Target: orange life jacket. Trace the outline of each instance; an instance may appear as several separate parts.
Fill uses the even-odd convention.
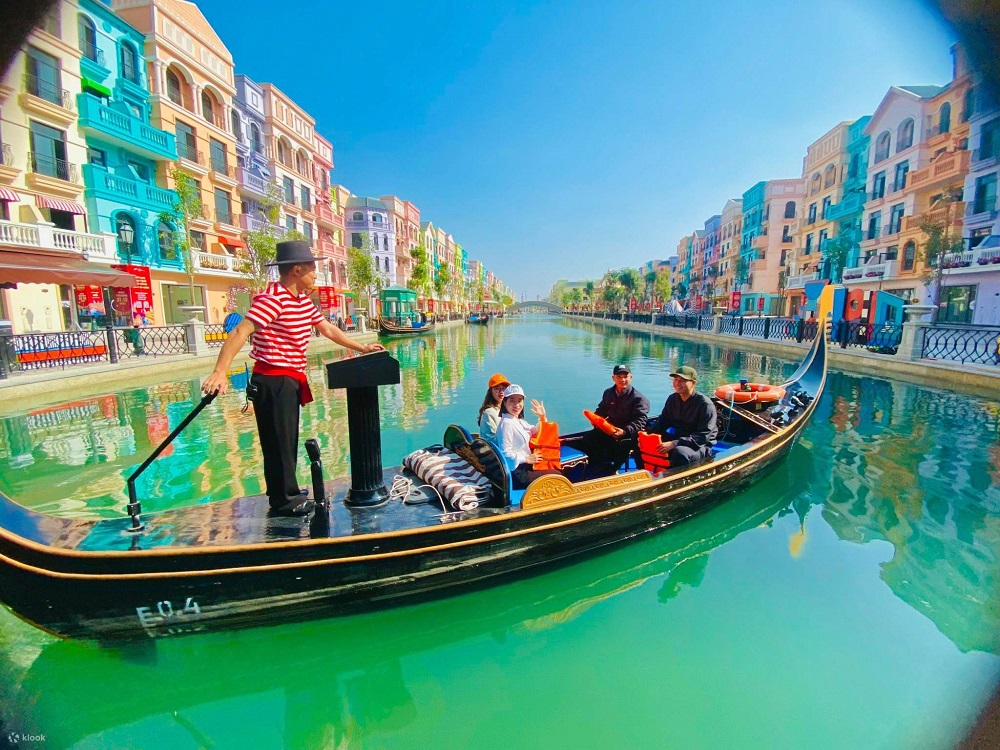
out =
[[[606,419],[588,410],[583,410],[584,416],[597,428],[610,435],[614,435],[618,429]]]
[[[638,445],[643,462],[646,469],[652,472],[661,471],[667,469],[670,465],[668,457],[659,453],[657,449],[663,442],[661,436],[657,434],[650,434],[643,431],[638,432]]]
[[[536,470],[561,469],[560,457],[561,451],[558,427],[558,423],[541,420],[536,435],[529,443],[530,447],[541,455],[541,459],[534,464],[532,468]]]

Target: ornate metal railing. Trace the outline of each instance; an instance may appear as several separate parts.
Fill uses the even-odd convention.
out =
[[[64,368],[74,364],[116,361],[106,339],[105,331],[78,331],[72,332],[20,334],[12,336],[0,336],[0,376],[5,377],[8,372],[26,371],[50,368]]]
[[[165,326],[161,327],[129,328],[112,329],[118,357],[122,359],[133,358],[143,356],[157,356],[183,354],[188,352],[185,326]]]
[[[997,348],[1000,344],[1000,328],[971,328],[963,326],[931,325],[925,331],[921,358],[1000,366],[1000,353]]]
[[[205,340],[209,347],[221,347],[229,336],[225,330],[223,324],[207,324],[205,327]]]
[[[895,355],[902,337],[902,324],[887,322],[872,324],[866,321],[858,320],[841,320],[833,324],[830,335],[832,343],[839,344],[842,348],[855,347],[865,348],[875,353]]]

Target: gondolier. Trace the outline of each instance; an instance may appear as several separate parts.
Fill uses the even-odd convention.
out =
[[[315,504],[300,492],[295,470],[298,450],[300,406],[313,400],[305,374],[307,346],[314,326],[327,338],[344,347],[360,352],[380,351],[384,348],[377,344],[362,345],[324,318],[309,296],[316,278],[316,261],[307,242],[295,240],[276,243],[276,263],[280,278],[255,297],[245,317],[230,334],[220,352],[215,368],[202,385],[203,393],[225,394],[228,384],[227,374],[232,361],[247,339],[251,338],[251,357],[255,362],[247,396],[252,398],[263,457],[266,491],[272,512],[279,515],[306,515]]]

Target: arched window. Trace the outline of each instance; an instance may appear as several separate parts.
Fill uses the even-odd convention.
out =
[[[177,251],[174,242],[174,230],[170,225],[164,222],[160,221],[157,226],[157,233],[159,252],[162,260],[173,261],[177,260]]]
[[[122,43],[120,48],[121,68],[122,76],[127,80],[141,86],[141,79],[139,69],[137,52],[131,44],[127,43]]]
[[[169,69],[166,72],[166,83],[167,95],[170,100],[177,104],[182,104],[182,99],[180,79],[173,70]]]
[[[231,110],[231,125],[232,131],[237,140],[242,141],[243,135],[241,119],[239,113],[234,106]]]
[[[262,152],[262,146],[260,129],[256,123],[251,123],[250,128],[251,149],[258,154]]]
[[[384,260],[384,264],[385,272],[388,273],[390,269],[389,266],[389,259],[387,256]]]
[[[898,153],[912,146],[914,131],[914,121],[911,117],[901,123],[897,132],[897,141],[896,152]]]
[[[904,247],[903,256],[902,270],[907,271],[913,270],[915,265],[916,247],[914,241],[908,241]]]
[[[965,95],[963,105],[962,120],[963,122],[968,121],[975,112],[975,89],[970,86]]]
[[[201,97],[202,115],[204,119],[215,124],[215,103],[210,93],[206,90],[204,90]]]
[[[384,251],[388,252],[389,248],[388,238],[388,234],[383,237],[383,247]]]
[[[817,171],[812,177],[810,190],[811,194],[818,192],[821,188],[821,175]]]
[[[382,216],[378,214],[373,214],[372,217],[372,221],[377,224],[381,224],[382,222]]]
[[[138,257],[138,233],[136,229],[136,223],[128,213],[118,213],[115,220],[117,245],[118,253],[129,262],[134,257]]]
[[[941,106],[939,113],[939,126],[938,133],[946,133],[950,132],[950,123],[951,107],[950,103],[946,102]]]
[[[831,164],[826,169],[824,175],[824,189],[832,187],[836,182],[836,166]]]
[[[301,152],[297,152],[295,156],[296,171],[300,174],[305,174],[305,161],[303,157]]]
[[[286,149],[283,140],[279,139],[277,142],[277,147],[278,161],[283,164],[286,164],[287,156]]]
[[[78,16],[78,37],[80,50],[84,57],[103,65],[103,61],[99,60],[96,29],[94,22],[86,15],[81,12]]]
[[[352,216],[352,220],[357,221],[363,221],[364,217],[362,212],[354,212]]]
[[[789,219],[794,219],[796,211],[796,205],[794,201],[787,201],[786,204],[784,214],[784,218]]]
[[[891,142],[891,135],[889,131],[885,131],[877,138],[874,161],[877,163],[888,158]]]

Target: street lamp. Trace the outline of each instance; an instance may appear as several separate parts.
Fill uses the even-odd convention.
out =
[[[130,263],[132,254],[133,242],[135,238],[135,232],[129,220],[123,216],[118,219],[118,236],[121,246],[125,249],[126,259]]]

